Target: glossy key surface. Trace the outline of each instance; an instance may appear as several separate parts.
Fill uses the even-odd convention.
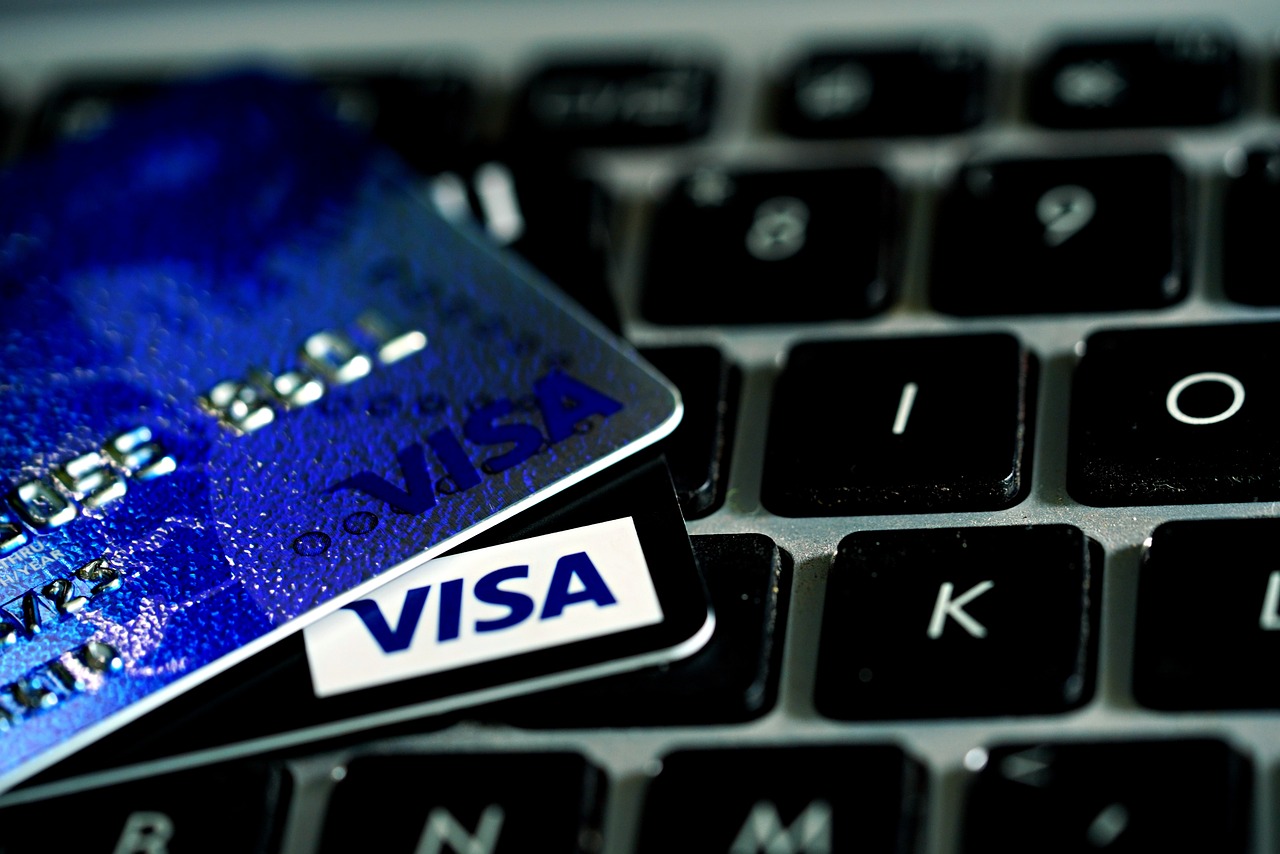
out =
[[[376,70],[362,67],[323,69],[314,75],[335,115],[344,122],[368,132],[393,149],[414,168],[431,174],[449,166],[459,158],[474,132],[475,93],[471,82],[459,73],[442,69],[405,70],[389,69]]]
[[[267,854],[277,851],[290,800],[292,784],[288,774],[281,765],[258,762],[236,762],[135,779],[125,783],[84,790],[58,798],[0,809],[0,823],[5,828],[0,840],[1,854],[17,854],[61,848],[64,843],[82,851],[183,853],[219,851]],[[87,807],[95,811],[92,820],[79,820]]]
[[[740,372],[718,349],[708,346],[645,348],[641,354],[678,387],[686,408],[681,424],[662,445],[686,519],[700,518],[714,511],[724,499],[733,434],[736,425]]]
[[[805,342],[792,349],[774,388],[761,500],[772,512],[788,516],[824,516],[998,508],[1015,503],[1025,485],[1033,362],[1016,338],[1001,334],[967,337]],[[812,402],[829,398],[834,379],[841,403],[815,419]]]
[[[1058,160],[1019,160],[963,167],[940,205],[935,226],[931,282],[932,304],[945,313],[968,316],[1084,312],[1159,308],[1177,301],[1187,290],[1182,177],[1172,161],[1161,154]]]
[[[940,134],[964,130],[981,122],[985,108],[987,64],[980,46],[962,41],[941,40],[864,49],[856,47],[821,49],[800,59],[782,82],[777,95],[777,123],[784,132],[797,137],[818,138]]]
[[[635,727],[725,723],[755,719],[772,709],[776,696],[791,584],[791,560],[766,537],[752,534],[694,535],[695,556],[706,579],[716,617],[715,633],[702,650],[683,661],[518,699],[475,713],[484,719],[535,728]]]
[[[1230,326],[1154,328],[1099,332],[1089,337],[1073,383],[1068,455],[1068,489],[1074,497],[1087,504],[1105,506],[1265,501],[1280,498],[1280,394],[1273,369],[1280,344],[1280,325],[1242,324]]]
[[[14,117],[3,91],[0,91],[0,163],[7,158],[14,130]]]
[[[830,717],[855,720],[1053,713],[1079,707],[1092,696],[1100,566],[1094,565],[1085,536],[1074,526],[1043,526],[860,532],[842,539],[829,575],[823,614],[815,700],[819,712]]]
[[[427,193],[446,217],[455,222],[471,221],[494,243],[515,252],[543,274],[564,293],[616,333],[620,327],[617,309],[609,290],[607,278],[611,200],[598,184],[578,174],[569,163],[554,157],[529,157],[512,152],[480,151],[460,158],[430,179]]]
[[[1264,556],[1272,554],[1280,534],[1280,518],[1168,522],[1156,528],[1144,553],[1139,578],[1133,678],[1135,698],[1145,707],[1168,710],[1260,708],[1280,708],[1280,684],[1266,675],[1264,662],[1274,661],[1280,653],[1280,571]]]
[[[1223,228],[1223,279],[1227,297],[1241,303],[1262,306],[1280,305],[1280,264],[1273,242],[1274,235],[1280,232],[1280,150],[1274,147],[1260,147],[1251,151],[1237,164],[1240,171],[1231,181],[1226,192]]]
[[[895,218],[891,187],[880,170],[867,168],[814,171],[732,173],[717,169],[698,170],[678,183],[655,214],[640,312],[648,319],[661,324],[758,324],[831,320],[869,316],[884,306],[889,296],[891,274],[888,235]]]
[[[456,754],[372,756],[358,758],[345,767],[328,805],[321,853],[361,851],[372,844],[386,854],[455,851],[507,854],[532,850],[588,853],[599,849],[600,812],[605,794],[603,774],[584,757],[576,753],[551,752],[520,754]]]
[[[1028,109],[1033,121],[1054,128],[1084,128],[1206,125],[1225,121],[1240,112],[1242,96],[1239,61],[1233,38],[1222,30],[1210,27],[1173,27],[1152,35],[1070,38],[1058,44],[1034,73],[1030,85]]]
[[[675,851],[815,851],[860,850],[901,854],[911,852],[917,821],[923,810],[923,790],[919,765],[895,746],[844,743],[783,747],[766,746],[678,751],[663,757],[646,793],[638,851],[647,854]]]
[[[554,147],[651,145],[684,142],[706,134],[716,104],[717,76],[712,66],[697,59],[629,57],[555,59],[531,74],[517,97],[512,123],[514,135],[529,144]]]
[[[1247,851],[1253,773],[1249,762],[1222,741],[1190,739],[1175,741],[1025,743],[972,752],[966,762],[979,769],[971,780],[967,795],[962,851],[966,854],[1022,850],[1028,845],[1045,854],[1103,851],[1121,854],[1157,851],[1209,851],[1236,854]]]

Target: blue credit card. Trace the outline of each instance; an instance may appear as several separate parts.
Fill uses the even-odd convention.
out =
[[[0,471],[5,482],[0,511],[0,790],[428,558],[667,435],[680,419],[679,396],[660,376],[524,266],[442,219],[414,190],[415,182],[394,157],[333,121],[305,85],[264,75],[241,75],[182,85],[121,115],[102,135],[0,173]]]

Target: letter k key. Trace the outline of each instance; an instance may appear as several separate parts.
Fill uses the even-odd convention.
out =
[[[1099,567],[1091,565],[1090,543],[1077,528],[1059,525],[859,532],[842,540],[828,578],[815,684],[815,705],[820,713],[837,719],[862,720],[1057,713],[1081,706],[1092,694]]]
[[[987,634],[986,628],[964,610],[964,606],[995,586],[992,580],[984,580],[953,600],[954,585],[949,580],[941,585],[927,633],[929,638],[937,639],[942,636],[947,618],[951,617],[975,638],[985,638]]]

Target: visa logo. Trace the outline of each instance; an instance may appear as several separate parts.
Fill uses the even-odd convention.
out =
[[[534,382],[534,396],[546,432],[531,423],[501,421],[516,409],[511,399],[502,398],[474,410],[463,424],[463,438],[480,447],[510,445],[509,449],[474,464],[454,431],[448,428],[439,429],[426,437],[425,442],[445,472],[450,494],[472,488],[481,482],[481,472],[492,475],[521,464],[545,447],[564,441],[575,434],[580,425],[593,416],[606,418],[623,409],[623,404],[563,372],[553,371]],[[400,485],[369,471],[360,472],[329,487],[328,492],[349,489],[361,492],[404,514],[417,516],[435,507],[437,500],[434,479],[428,471],[425,451],[421,444],[413,443],[399,450],[396,457],[402,480]]]
[[[628,517],[429,561],[304,630],[304,639],[314,687],[321,697],[425,675],[660,623],[663,615],[632,519]]]
[[[439,586],[436,642],[454,641],[460,637],[465,594],[479,603],[496,606],[506,611],[502,615],[489,619],[476,619],[472,628],[477,634],[505,630],[520,625],[534,613],[536,602],[533,598],[515,587],[516,580],[529,578],[529,565],[519,565],[497,569],[480,577],[468,592],[465,578],[448,579]],[[559,558],[536,619],[545,620],[561,617],[568,605],[590,602],[599,607],[615,605],[617,601],[587,554],[581,551]],[[406,591],[395,629],[391,628],[376,599],[361,599],[343,606],[357,614],[382,650],[387,653],[405,651],[410,645],[432,588],[428,585]],[[503,582],[513,582],[506,589],[502,587]]]

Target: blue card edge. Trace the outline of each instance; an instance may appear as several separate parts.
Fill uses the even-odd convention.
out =
[[[19,783],[227,669],[371,591],[515,515],[650,446],[671,434],[682,420],[684,408],[679,390],[638,354],[636,350],[545,279],[544,275],[520,258],[495,247],[478,230],[466,224],[453,224],[454,229],[483,253],[505,253],[503,262],[514,275],[592,332],[601,343],[637,365],[672,396],[672,410],[667,419],[644,436],[638,438],[539,491],[508,506],[471,527],[386,570],[374,578],[347,591],[210,664],[171,683],[142,700],[82,730],[7,774],[0,775],[0,796]],[[435,216],[439,215],[432,204],[412,187],[401,185],[401,191],[409,195],[415,203],[428,207]],[[706,627],[696,636],[707,635],[686,656],[700,649],[711,635]],[[669,654],[663,661],[673,660]]]

